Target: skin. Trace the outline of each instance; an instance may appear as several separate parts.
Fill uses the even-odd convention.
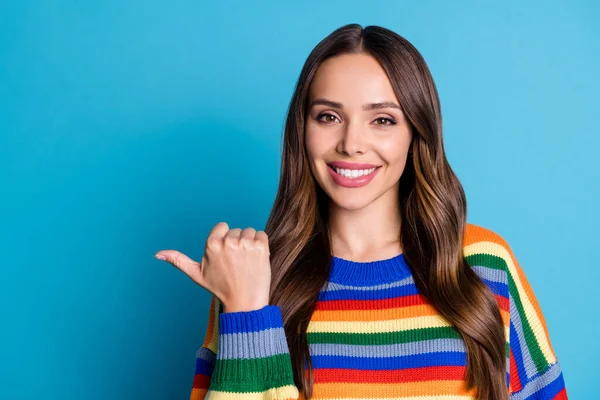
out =
[[[335,107],[330,104],[316,104],[310,108],[305,129],[307,151],[313,176],[329,197],[332,254],[342,258],[358,261],[368,261],[392,257],[402,252],[398,237],[400,226],[398,191],[399,180],[403,172],[412,135],[386,74],[374,58],[363,54],[334,56],[321,64],[309,89],[309,105],[318,98],[340,103]],[[216,296],[223,303],[225,313],[258,310],[268,305],[271,276],[267,233],[249,228],[231,228],[224,222],[219,222],[212,228],[206,241],[204,255],[198,262],[175,250],[160,250],[154,257],[166,261],[179,269],[195,282]],[[359,188],[346,188],[336,184],[327,170],[327,162],[334,161],[362,162],[382,166],[370,184]],[[364,111],[363,104],[392,102],[399,106]]]
[[[309,89],[309,106],[305,130],[306,148],[313,177],[329,196],[331,242],[332,254],[338,257],[358,261],[368,261],[389,258],[403,252],[398,237],[400,222],[398,191],[400,178],[404,170],[412,137],[412,133],[401,109],[389,106],[365,111],[362,106],[371,103],[391,102],[400,105],[387,75],[375,58],[366,54],[344,54],[329,59],[321,64]],[[333,161],[370,163],[381,167],[372,181],[365,186],[357,188],[347,188],[336,184],[328,171],[327,162]],[[316,99],[324,99],[339,103],[342,107],[323,104],[312,105]]]

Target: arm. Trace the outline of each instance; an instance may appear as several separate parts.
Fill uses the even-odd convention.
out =
[[[561,400],[568,399],[561,367],[550,341],[550,337],[545,319],[533,290],[524,272],[509,245],[505,241],[503,257],[507,265],[509,293],[510,323],[509,391],[511,400]]]
[[[220,301],[213,294],[211,302],[208,326],[203,346],[197,351],[195,374],[190,400],[203,400],[207,395],[212,399],[250,399],[256,400],[269,399],[298,399],[299,395],[297,388],[294,384],[291,360],[283,326],[281,312],[278,306],[267,306],[259,310],[239,312],[223,313]]]

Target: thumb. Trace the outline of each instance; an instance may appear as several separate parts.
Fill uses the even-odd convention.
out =
[[[202,267],[202,264],[198,262],[193,260],[184,254],[178,251],[174,250],[163,250],[156,253],[155,256],[158,260],[159,259],[166,261],[176,267],[190,277],[193,281],[203,286],[201,271]]]

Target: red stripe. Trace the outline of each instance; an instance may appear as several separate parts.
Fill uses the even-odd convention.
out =
[[[435,366],[431,367],[414,368],[399,370],[361,370],[339,369],[314,369],[315,382],[324,383],[338,382],[357,383],[390,383],[415,382],[433,380],[461,380],[465,379],[466,367],[462,366]]]
[[[566,388],[564,388],[551,400],[568,400],[567,394],[566,392]]]
[[[500,309],[508,312],[509,308],[509,300],[508,298],[501,295],[495,295],[496,302],[498,303]]]
[[[344,310],[365,310],[384,309],[397,308],[417,305],[430,304],[420,293],[415,295],[412,295],[394,298],[374,300],[320,300],[316,306],[316,310],[327,310],[331,311]]]
[[[195,374],[193,384],[193,388],[206,389],[208,389],[210,384],[211,377],[203,374]]]
[[[513,353],[511,349],[510,354],[510,385],[512,389],[512,392],[516,392],[521,390],[522,388],[522,384],[519,377],[518,372],[516,361]]]

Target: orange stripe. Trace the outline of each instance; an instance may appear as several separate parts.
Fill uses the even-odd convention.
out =
[[[211,297],[211,301],[209,311],[208,323],[204,342],[202,347],[208,347],[212,340],[214,332],[215,324],[216,302],[216,298],[214,295]]]
[[[390,309],[378,310],[341,310],[337,311],[327,310],[315,310],[312,315],[311,321],[343,322],[372,321],[379,321],[400,319],[424,316],[440,315],[432,305],[418,305],[416,306],[402,307]],[[508,311],[501,309],[500,310],[504,326],[509,326],[510,320],[510,315]]]
[[[420,305],[387,309],[373,310],[315,310],[310,320],[319,321],[371,321],[375,320],[378,321],[398,319],[422,316],[430,316],[439,314],[433,306],[427,304]]]
[[[192,388],[192,390],[190,394],[190,400],[203,400],[205,397],[208,391],[208,389],[204,389]]]
[[[502,315],[503,325],[506,327],[508,327],[510,323],[510,313],[504,310],[500,309],[501,317]]]
[[[474,396],[476,393],[476,388],[467,391],[465,381],[449,380],[437,380],[435,381],[412,382],[402,383],[387,383],[383,384],[375,383],[363,384],[365,383],[314,383],[314,397],[334,398],[345,397],[349,395],[353,398],[376,398],[410,396],[427,396],[458,395],[469,395]]]
[[[503,241],[500,236],[493,231],[478,225],[467,223],[463,238],[463,246],[467,246],[477,242],[484,241],[490,241],[501,245]]]

